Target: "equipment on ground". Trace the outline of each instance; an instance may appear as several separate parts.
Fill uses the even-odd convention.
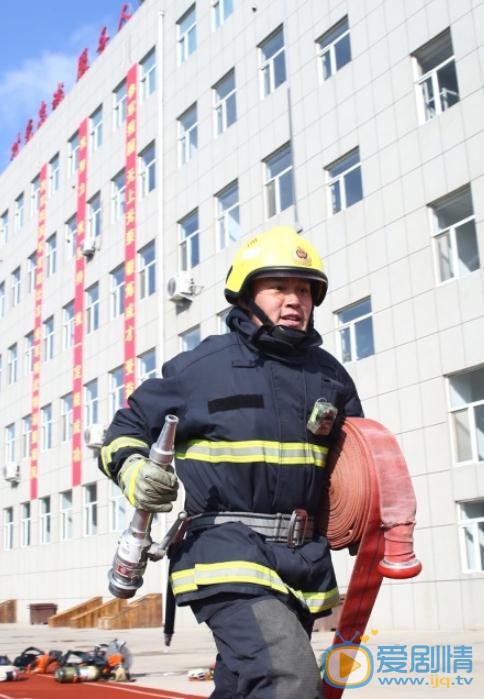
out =
[[[109,582],[109,591],[116,597],[124,599],[133,597],[138,589],[143,583],[143,576],[148,560],[158,561],[167,554],[169,547],[185,532],[187,514],[183,511],[179,513],[176,520],[168,530],[160,543],[153,542],[150,533],[153,514],[144,510],[136,509],[128,529],[124,531],[120,538],[111,569],[108,574]],[[150,460],[159,467],[164,468],[171,464],[174,454],[174,443],[176,428],[179,421],[177,416],[168,414],[165,418],[165,422],[157,441],[152,445],[149,455]]]

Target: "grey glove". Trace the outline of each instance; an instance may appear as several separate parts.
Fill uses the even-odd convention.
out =
[[[118,478],[119,487],[130,503],[136,508],[150,512],[167,512],[172,510],[172,502],[177,499],[178,483],[177,478],[172,467],[163,468],[153,463],[145,456],[134,454],[126,459],[119,473]]]

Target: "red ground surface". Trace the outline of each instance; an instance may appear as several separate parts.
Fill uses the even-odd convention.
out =
[[[18,681],[4,682],[0,683],[0,699],[142,699],[151,697],[161,699],[200,699],[200,695],[194,695],[150,688],[144,688],[136,683],[115,683],[111,681],[87,682],[80,682],[69,684],[58,683],[52,676],[42,675],[28,675]]]

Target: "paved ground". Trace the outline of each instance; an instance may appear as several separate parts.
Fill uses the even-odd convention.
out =
[[[354,690],[346,690],[345,696],[361,699],[372,699],[376,697],[417,699],[442,695],[447,699],[484,699],[484,630],[463,632],[435,632],[381,631],[366,643],[375,661],[375,672],[368,685]],[[169,649],[165,649],[161,629],[135,629],[114,631],[93,629],[53,628],[43,625],[1,624],[0,629],[0,655],[5,654],[12,659],[30,645],[46,650],[92,649],[95,645],[117,638],[127,643],[134,656],[132,672],[137,684],[131,686],[160,688],[202,697],[209,696],[213,688],[212,681],[199,682],[189,681],[186,674],[190,669],[209,666],[216,656],[210,633],[202,626],[189,631],[185,629],[177,630]],[[454,673],[443,670],[442,665],[434,665],[434,671],[431,675],[422,672],[411,674],[412,678],[422,679],[422,686],[381,685],[381,677],[405,679],[411,675],[394,672],[389,672],[385,675],[379,672],[378,647],[389,646],[391,652],[407,652],[409,663],[413,647],[419,646],[420,657],[426,659],[434,652],[434,664],[438,648],[449,654],[453,663],[459,646],[471,647],[472,663],[472,673],[460,668]],[[318,659],[331,643],[333,633],[321,630],[313,635],[313,646]],[[0,685],[0,695],[6,687],[6,683]]]

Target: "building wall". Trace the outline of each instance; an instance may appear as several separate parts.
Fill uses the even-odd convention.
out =
[[[101,295],[101,327],[84,338],[83,382],[98,378],[101,425],[109,423],[108,372],[123,363],[123,318],[109,319],[109,272],[124,260],[124,223],[110,219],[111,179],[124,166],[126,129],[112,130],[112,92],[131,68],[155,46],[157,89],[146,101],[138,103],[137,151],[156,140],[157,185],[154,191],[137,201],[136,249],[156,240],[157,293],[136,303],[136,354],[156,347],[157,366],[180,350],[180,334],[199,325],[202,338],[220,330],[217,315],[224,311],[223,284],[235,246],[218,249],[214,196],[231,182],[238,180],[241,230],[246,234],[281,223],[297,224],[323,255],[331,286],[327,299],[315,315],[327,350],[339,354],[336,317],[340,310],[364,298],[371,298],[375,353],[346,365],[356,382],[368,416],[380,421],[396,434],[411,472],[418,503],[416,550],[425,567],[417,580],[383,584],[372,623],[379,628],[470,628],[483,626],[482,572],[464,573],[460,550],[457,502],[484,498],[484,484],[479,461],[457,465],[451,435],[446,377],[484,364],[482,342],[484,323],[482,268],[442,284],[436,279],[430,204],[468,184],[471,188],[479,250],[484,251],[482,156],[484,113],[482,46],[484,3],[477,1],[374,2],[330,1],[239,3],[220,28],[213,32],[209,4],[196,4],[197,49],[184,63],[178,65],[176,24],[192,3],[146,0],[0,178],[0,215],[7,207],[13,215],[15,197],[25,191],[26,219],[22,230],[14,235],[12,216],[9,242],[1,249],[0,278],[9,290],[11,270],[22,265],[22,302],[1,318],[3,373],[0,389],[0,449],[4,450],[6,425],[16,422],[19,455],[21,419],[31,411],[31,377],[21,369],[18,383],[6,385],[7,348],[18,341],[20,363],[23,338],[33,327],[34,295],[25,293],[26,259],[35,250],[38,221],[29,211],[30,182],[58,150],[61,158],[61,188],[46,203],[46,237],[56,230],[59,238],[59,272],[43,282],[42,317],[56,316],[56,357],[41,364],[41,405],[52,402],[54,409],[54,446],[39,455],[39,497],[52,496],[52,544],[39,545],[39,500],[32,501],[32,544],[20,549],[20,504],[29,501],[29,459],[22,459],[19,486],[0,480],[1,508],[14,507],[14,546],[0,552],[1,598],[17,597],[24,618],[32,601],[56,601],[62,610],[92,595],[107,595],[106,577],[118,535],[109,526],[109,483],[97,470],[94,451],[83,447],[82,484],[98,482],[98,534],[86,538],[82,532],[82,486],[74,487],[74,537],[60,543],[58,493],[71,487],[71,446],[60,442],[60,397],[72,390],[72,350],[60,351],[61,310],[74,294],[74,260],[65,258],[64,224],[76,211],[76,177],[66,178],[68,139],[101,103],[104,111],[104,143],[87,158],[87,199],[100,190],[103,212],[101,247],[85,265],[85,288],[99,280]],[[459,102],[422,124],[413,54],[450,26],[459,87]],[[179,271],[179,221],[197,207],[199,218],[200,262],[191,272],[200,292],[183,307],[168,300],[165,282]],[[268,219],[265,201],[264,159],[289,141],[292,149],[295,204]],[[332,216],[327,190],[327,166],[358,146],[364,198]],[[353,59],[327,80],[321,80],[315,42],[347,14]],[[287,80],[262,100],[260,91],[258,46],[282,24]],[[237,120],[223,134],[213,136],[213,86],[233,67],[236,75]],[[198,151],[184,166],[179,163],[179,117],[197,103]],[[142,591],[158,591],[166,583],[164,564],[151,564]],[[353,562],[344,551],[335,555],[338,578],[344,590]],[[159,538],[165,522],[161,521],[153,529]]]

